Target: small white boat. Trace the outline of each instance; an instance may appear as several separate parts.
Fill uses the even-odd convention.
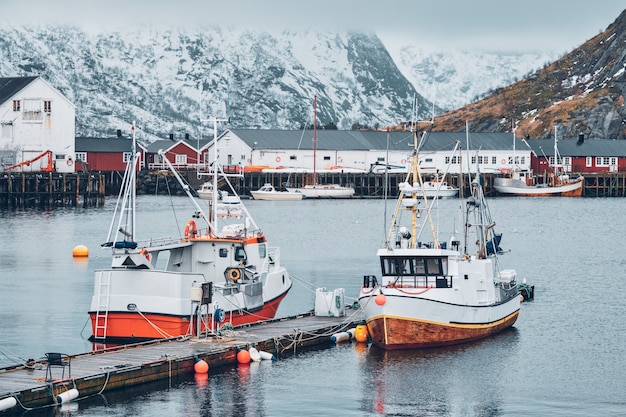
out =
[[[212,200],[213,196],[213,185],[211,181],[206,181],[208,182],[203,183],[200,188],[196,191],[198,195],[199,198],[206,200]]]
[[[287,191],[295,193],[297,192],[308,198],[349,198],[353,196],[355,192],[354,188],[350,187],[341,186],[337,184],[315,184],[311,185],[307,185],[299,188],[293,188],[287,187]]]
[[[412,185],[405,182],[399,184],[400,191],[417,194],[415,195],[419,197],[425,196],[429,198],[448,198],[456,196],[458,193],[458,188],[448,184],[447,182],[440,178],[434,178],[430,180],[422,182],[422,184],[416,182]]]
[[[272,184],[266,183],[262,187],[255,191],[251,191],[252,199],[259,200],[274,200],[278,201],[287,200],[302,200],[303,194],[299,192],[283,191],[279,191],[274,188]]]
[[[355,192],[353,187],[342,186],[337,184],[318,184],[316,154],[317,144],[317,132],[316,127],[317,123],[314,123],[313,142],[314,155],[313,162],[313,183],[299,188],[285,187],[290,192],[300,192],[307,198],[349,198],[353,196]],[[316,109],[317,98],[315,95],[314,100],[314,120],[317,120]]]

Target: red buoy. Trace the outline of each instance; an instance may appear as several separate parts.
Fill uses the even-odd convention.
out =
[[[251,357],[250,358],[250,353],[246,350],[240,350],[237,354],[237,359],[239,363],[244,364],[250,363]]]

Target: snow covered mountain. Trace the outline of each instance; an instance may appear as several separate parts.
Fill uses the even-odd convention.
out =
[[[466,105],[524,77],[555,60],[559,56],[553,51],[537,51],[517,52],[505,51],[499,52],[458,49],[435,50],[430,48],[419,48],[413,44],[398,48],[388,48],[399,69],[415,87],[426,97],[444,110],[452,110]]]
[[[88,33],[74,26],[53,25],[37,27],[5,27],[0,30],[0,76],[40,75],[69,98],[77,107],[76,134],[83,136],[108,136],[136,121],[148,139],[173,134],[178,138],[185,134],[205,136],[208,126],[200,121],[213,117],[229,117],[231,128],[273,128],[296,129],[313,123],[312,98],[317,95],[318,125],[348,129],[357,126],[376,127],[411,119],[414,96],[418,102],[420,119],[432,117],[433,107],[436,114],[467,103],[476,97],[509,83],[542,64],[549,58],[541,54],[512,55],[451,51],[424,51],[409,45],[392,57],[377,35],[361,33],[283,32],[278,34],[229,28],[212,28],[198,30],[141,28],[126,32]]]

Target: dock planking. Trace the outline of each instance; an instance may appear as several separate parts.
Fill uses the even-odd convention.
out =
[[[194,373],[194,363],[201,358],[212,368],[237,363],[237,353],[242,349],[247,349],[251,347],[274,354],[277,359],[293,355],[299,351],[332,344],[331,335],[355,326],[361,321],[360,310],[347,309],[348,317],[322,317],[309,313],[286,318],[276,319],[223,331],[217,336],[194,337],[166,339],[105,349],[71,356],[71,370],[66,366],[64,379],[60,379],[63,370],[56,367],[52,369],[53,380],[46,381],[47,363],[43,360],[27,366],[22,365],[0,369],[0,402],[14,396],[18,404],[8,409],[7,413],[57,405],[57,395],[71,389],[78,389],[79,397],[74,402],[95,394],[122,389],[159,380],[172,380],[184,375]]]

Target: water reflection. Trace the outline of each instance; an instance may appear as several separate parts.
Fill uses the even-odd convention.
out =
[[[360,377],[362,384],[362,404],[368,404],[364,411],[385,415],[472,415],[495,416],[503,415],[504,391],[505,381],[515,378],[514,367],[511,366],[512,358],[516,356],[519,337],[518,332],[514,327],[494,337],[469,344],[449,347],[415,350],[387,351],[371,346],[367,349],[366,360],[361,368]]]

